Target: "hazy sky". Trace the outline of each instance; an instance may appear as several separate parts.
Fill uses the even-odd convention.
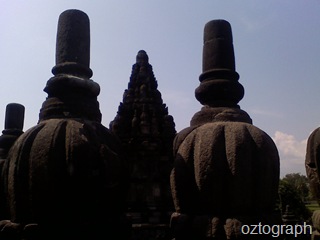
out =
[[[39,110],[47,95],[43,90],[47,80],[52,77],[51,70],[55,63],[55,42],[58,18],[61,12],[68,9],[78,9],[87,13],[90,19],[91,29],[91,67],[94,74],[92,79],[101,85],[101,93],[98,98],[103,116],[102,122],[107,128],[115,116],[124,91],[127,87],[131,71],[137,52],[142,49],[147,52],[156,77],[163,100],[169,108],[169,113],[174,116],[177,132],[188,126],[189,122],[194,113],[200,110],[201,106],[194,97],[194,90],[199,84],[198,78],[201,73],[203,28],[208,21],[215,19],[225,19],[231,23],[233,34],[237,71],[240,75],[240,81],[245,89],[245,95],[240,104],[241,108],[249,113],[255,125],[269,134],[277,145],[281,159],[281,175],[293,172],[305,174],[304,163],[306,140],[312,131],[320,126],[320,4],[319,0],[300,1],[296,0],[270,0],[266,1],[246,0],[231,1],[217,0],[100,0],[54,0],[50,1],[38,0],[0,0],[0,74],[1,78],[0,99],[0,126],[4,124],[5,107],[8,103],[15,102],[23,104],[26,108],[24,131],[37,123]]]

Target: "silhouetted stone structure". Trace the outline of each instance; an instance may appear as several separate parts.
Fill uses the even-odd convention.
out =
[[[278,193],[279,169],[279,158],[277,149],[271,138],[264,132],[252,124],[252,120],[246,112],[240,109],[238,102],[244,97],[244,89],[238,81],[239,75],[235,70],[235,66],[231,27],[227,21],[221,20],[215,20],[207,23],[204,29],[203,64],[203,72],[200,76],[200,85],[195,91],[196,99],[205,106],[193,116],[189,127],[178,133],[174,143],[175,162],[171,175],[171,188],[176,211],[172,216],[172,227],[176,240],[227,239],[272,239],[272,236],[254,235],[242,235],[241,226],[245,224],[275,224],[281,222],[281,217],[279,213],[274,212],[276,200]]]
[[[320,141],[320,128],[316,128],[311,134],[308,139],[307,144],[306,155],[305,164],[307,176],[309,180],[311,190],[314,195],[317,199],[318,203],[320,203],[320,185],[319,178],[320,170],[319,172],[320,157],[319,153]]]
[[[119,107],[117,115],[114,120],[110,123],[110,128],[120,139],[128,155],[131,172],[130,187],[128,199],[128,215],[132,222],[132,239],[156,239],[160,240],[169,239],[169,226],[170,216],[173,211],[173,207],[170,189],[169,178],[173,160],[172,155],[172,144],[176,132],[172,115],[168,115],[168,109],[161,97],[161,93],[157,90],[158,85],[153,73],[152,67],[148,61],[148,55],[142,50],[137,53],[136,62],[132,68],[132,72],[128,86],[124,93],[122,102]]]
[[[4,127],[4,129],[0,138],[0,162],[3,162],[7,157],[9,151],[11,147],[16,140],[23,132],[24,115],[24,111],[25,109],[23,105],[16,103],[11,103],[6,106],[5,122]]]
[[[0,220],[6,219],[8,218],[8,214],[6,206],[6,202],[5,198],[4,187],[5,184],[2,177],[2,171],[10,149],[18,137],[23,133],[24,113],[25,109],[23,105],[16,103],[11,103],[6,106],[5,122],[4,129],[0,138]]]
[[[320,184],[319,180],[320,172],[320,153],[319,149],[320,145],[320,128],[316,128],[311,134],[308,139],[307,144],[305,164],[307,176],[309,180],[310,186],[310,188],[314,196],[317,198],[318,204],[320,204]],[[320,239],[320,211],[318,210],[313,212],[312,220],[315,230],[313,233],[312,239]]]
[[[4,167],[5,173],[4,177],[7,183],[6,187],[10,216],[10,220],[0,221],[0,239],[104,239],[109,238],[122,240],[127,238],[127,230],[124,212],[126,208],[125,201],[127,186],[127,175],[125,161],[120,143],[114,135],[101,124],[101,115],[97,98],[100,91],[99,85],[90,79],[92,72],[89,66],[90,43],[89,20],[86,14],[77,10],[67,10],[60,15],[58,26],[56,53],[56,66],[51,70],[54,75],[48,82],[44,90],[48,95],[41,108],[39,118],[39,123],[20,136],[11,149]]]

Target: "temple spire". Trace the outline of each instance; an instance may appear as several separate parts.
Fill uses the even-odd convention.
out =
[[[168,114],[168,108],[163,102],[152,67],[149,63],[149,58],[145,50],[140,50],[136,57],[136,61],[132,68],[132,71],[128,87],[124,92],[122,103],[120,103],[117,115],[110,124],[111,131],[117,135],[125,148],[131,168],[130,177],[130,188],[128,198],[128,209],[127,214],[132,220],[132,232],[136,239],[150,239],[156,234],[167,235],[169,232],[169,215],[173,211],[172,200],[170,195],[169,178],[169,174],[172,167],[172,149],[173,139],[176,133],[174,121],[172,116]]]

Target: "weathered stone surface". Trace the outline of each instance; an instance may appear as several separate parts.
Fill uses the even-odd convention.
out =
[[[193,116],[190,126],[178,133],[174,141],[174,167],[171,173],[171,189],[176,211],[172,216],[171,224],[176,240],[195,239],[260,239],[270,239],[272,236],[242,235],[241,226],[245,224],[257,224],[261,222],[265,224],[279,224],[281,220],[280,213],[274,212],[278,192],[279,174],[279,157],[277,149],[271,138],[263,131],[253,125],[250,116],[238,106],[238,102],[242,99],[244,92],[242,85],[238,82],[239,76],[235,71],[234,56],[230,23],[223,20],[215,20],[206,24],[204,33],[203,72],[200,76],[200,85],[195,92],[197,99],[205,106]]]
[[[71,11],[66,11],[59,17],[56,46],[56,65],[52,71],[54,75],[58,75],[60,73],[69,73],[76,76],[80,74],[90,77],[92,76],[92,72],[89,67],[90,55],[90,25],[89,20],[84,12],[77,10],[73,10]]]
[[[204,37],[202,69],[203,73],[210,72],[215,72],[221,69],[226,71],[233,72],[236,76],[235,69],[235,61],[233,45],[233,40],[231,26],[227,21],[223,20],[214,20],[207,23],[204,28]]]
[[[125,239],[129,236],[124,213],[126,208],[125,199],[127,188],[127,174],[124,153],[118,140],[109,130],[100,123],[101,115],[97,98],[100,89],[98,84],[89,79],[92,74],[89,64],[88,48],[89,44],[89,20],[86,14],[77,10],[68,10],[61,14],[58,27],[57,50],[56,65],[53,69],[54,76],[47,83],[45,91],[49,94],[40,111],[39,123],[20,136],[13,146],[5,165],[7,184],[6,188],[8,199],[11,225],[5,224],[9,227],[20,223],[22,230],[21,240],[27,233],[33,240],[38,235],[42,239],[101,239],[109,236],[115,239]]]
[[[208,214],[214,214],[221,215],[229,212],[236,215],[240,215],[253,214],[257,212],[266,213],[273,210],[277,193],[277,188],[278,180],[272,174],[279,174],[279,161],[275,145],[270,137],[265,133],[256,127],[247,123],[233,122],[215,122],[204,124],[190,132],[178,147],[175,160],[174,169],[172,173],[172,192],[177,212],[190,213],[204,212]],[[264,186],[269,186],[262,189],[263,185]],[[268,161],[272,159],[275,161]]]
[[[28,130],[17,140],[9,157],[8,174],[8,198],[10,206],[11,219],[15,222],[46,222],[57,221],[64,216],[59,222],[71,222],[76,223],[87,222],[89,218],[95,221],[102,221],[108,216],[116,215],[124,209],[124,192],[121,188],[125,175],[119,147],[113,137],[104,126],[98,123],[83,120],[81,121],[65,119],[49,119],[41,122],[36,126]]]
[[[311,190],[314,196],[316,196],[318,203],[320,203],[320,184],[319,179],[320,173],[319,169],[320,163],[320,157],[319,153],[320,143],[320,128],[316,128],[311,134],[308,139],[307,144],[306,155],[305,164],[307,176],[309,180]]]
[[[249,115],[244,111],[238,108],[217,107],[213,108],[212,107],[204,106],[199,112],[195,113],[191,120],[190,125],[193,126],[202,125],[209,122],[227,122],[231,121],[238,122],[242,122],[252,124],[252,121]]]

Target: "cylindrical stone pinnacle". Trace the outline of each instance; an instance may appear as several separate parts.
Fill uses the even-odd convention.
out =
[[[235,61],[233,44],[232,31],[229,22],[222,20],[212,20],[205,25],[204,32],[203,58],[203,73],[200,77],[200,82],[206,78],[210,75],[210,78],[219,77],[221,72],[232,75],[232,80],[238,80],[239,76],[235,71]]]
[[[23,129],[24,119],[24,115],[25,109],[23,105],[16,103],[11,103],[6,106],[5,123],[5,129],[16,129],[21,130]]]
[[[195,95],[197,99],[201,104],[213,107],[240,107],[236,104],[244,97],[244,88],[238,81],[239,75],[235,70],[235,61],[231,27],[228,21],[222,20],[214,20],[209,22],[205,25],[204,32],[203,59],[203,71],[199,78],[200,82],[200,86],[195,91]]]
[[[68,10],[61,13],[59,18],[57,35],[56,50],[56,64],[68,62],[75,62],[83,65],[89,68],[90,54],[90,32],[89,19],[87,15],[83,12],[78,10]]]
[[[92,120],[99,122],[101,121],[101,115],[97,98],[100,92],[99,84],[90,79],[92,75],[92,71],[89,67],[90,57],[90,34],[89,19],[86,13],[78,10],[68,10],[60,14],[58,25],[56,49],[56,66],[53,67],[52,72],[55,76],[49,79],[44,90],[48,95],[47,99],[43,104],[39,116],[39,121],[55,118],[80,118]]]
[[[79,10],[67,10],[62,13],[59,18],[58,25],[56,45],[56,65],[52,70],[54,74],[75,72],[74,69],[78,70],[79,68],[86,73],[92,76],[92,72],[89,67],[90,61],[90,22],[87,14]]]

